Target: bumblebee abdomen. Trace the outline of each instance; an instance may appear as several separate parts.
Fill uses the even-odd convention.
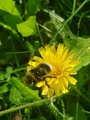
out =
[[[29,83],[32,82],[35,84],[40,81],[45,80],[45,77],[51,70],[52,69],[50,65],[46,63],[41,63],[43,64],[40,64],[36,67],[35,68],[30,70],[30,72],[28,72],[26,76],[27,82],[29,81]]]

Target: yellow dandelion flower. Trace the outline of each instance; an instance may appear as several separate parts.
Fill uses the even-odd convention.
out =
[[[34,56],[34,58],[30,61],[29,62],[29,66],[27,67],[27,71],[29,71],[34,68],[43,63],[46,63],[51,66],[51,71],[44,76],[42,80],[38,81],[36,84],[37,87],[42,87],[42,95],[47,95],[45,96],[50,97],[55,94],[58,96],[59,96],[61,92],[64,93],[68,92],[68,86],[70,83],[74,85],[76,85],[77,81],[76,79],[71,76],[72,75],[78,74],[77,73],[74,69],[75,66],[80,62],[79,59],[74,59],[75,52],[73,51],[69,52],[69,49],[65,46],[63,44],[59,44],[56,49],[55,46],[52,46],[46,45],[45,48],[42,48],[42,46],[39,50],[41,57]]]

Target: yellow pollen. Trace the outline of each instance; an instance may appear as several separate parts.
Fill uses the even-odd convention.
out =
[[[58,69],[53,72],[55,77],[59,78],[61,75],[61,71]]]

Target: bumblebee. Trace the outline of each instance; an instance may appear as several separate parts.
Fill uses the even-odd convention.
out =
[[[51,69],[52,71],[52,66],[50,64],[46,63],[42,63],[40,64],[36,67],[33,69],[32,69],[26,73],[25,83],[28,84],[33,84],[31,83],[35,84],[40,81],[46,80],[45,79],[47,74],[50,73]]]

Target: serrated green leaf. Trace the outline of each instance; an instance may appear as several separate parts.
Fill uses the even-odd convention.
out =
[[[0,90],[0,93],[5,93],[9,90],[7,86],[3,85]]]
[[[36,32],[36,17],[34,16],[30,16],[26,21],[19,24],[17,24],[17,28],[19,33],[21,33],[23,37],[27,37],[31,35],[34,35]]]
[[[89,50],[90,42],[90,38],[82,38],[78,37],[72,40],[71,49],[72,49],[76,52],[75,57],[76,58],[80,58],[80,64],[78,64],[75,68],[75,70],[79,70],[82,66],[88,65],[90,62],[90,48]],[[75,43],[76,40],[76,45]]]
[[[40,98],[38,94],[38,91],[36,90],[32,90],[28,87],[23,84],[18,78],[14,77],[11,78],[13,79],[11,79],[15,86],[18,90],[22,91],[22,93],[24,97],[24,99],[28,100],[26,99],[31,100],[35,99],[40,100]]]
[[[23,99],[22,95],[21,97],[21,93],[16,87],[12,87],[10,90],[10,94],[9,99],[10,100],[12,104],[21,104]]]

